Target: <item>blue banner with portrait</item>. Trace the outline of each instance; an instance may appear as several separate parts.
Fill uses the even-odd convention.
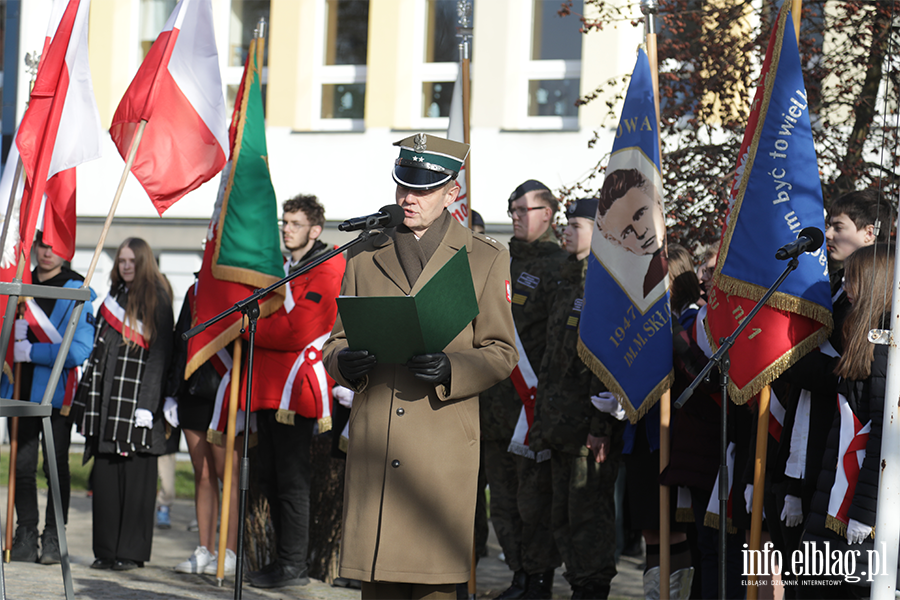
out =
[[[640,50],[624,104],[604,182],[600,191],[585,284],[585,302],[580,325],[579,353],[584,361],[618,398],[632,424],[644,415],[670,386],[672,377],[672,334],[665,241],[665,227],[662,182],[660,174],[658,127],[649,61],[645,52]]]

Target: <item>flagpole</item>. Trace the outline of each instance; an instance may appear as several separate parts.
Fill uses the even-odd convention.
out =
[[[458,0],[457,9],[460,25],[457,34],[461,41],[459,45],[461,65],[462,100],[463,114],[463,142],[470,145],[470,43],[473,31],[472,24],[470,19],[472,10],[471,3],[467,0]],[[471,201],[471,150],[465,160],[466,205],[469,227],[473,224]],[[470,589],[470,594],[474,594],[474,590]]]
[[[754,472],[749,551],[755,551],[760,549],[763,506],[768,438],[768,428],[770,416],[771,387],[767,385],[761,391],[758,396],[758,415]],[[768,572],[763,570],[763,565],[757,564],[755,568],[751,565],[747,595],[748,600],[755,600],[758,596],[758,589],[755,583],[757,579],[756,573]],[[761,555],[757,553],[750,556],[760,557]]]
[[[646,19],[646,27],[645,42],[651,75],[657,126],[658,150],[657,161],[662,168],[661,156],[659,92],[657,50],[656,17],[658,10],[656,0],[642,0],[641,9]],[[670,556],[670,488],[665,485],[659,485],[659,539],[660,577],[659,598],[669,598],[671,565]],[[660,474],[669,464],[671,405],[670,390],[666,390],[660,398],[660,422],[659,441],[660,445],[659,466]]]
[[[12,183],[6,216],[4,220],[2,234],[0,234],[0,254],[5,250],[8,237],[11,217],[14,211],[18,185],[22,177],[23,163],[20,154],[16,167],[14,179]],[[8,299],[2,327],[0,331],[0,347],[3,351],[2,355],[4,362],[12,334],[15,315],[15,308],[18,300],[18,296],[10,296]],[[17,274],[12,283],[21,283],[23,268],[17,268]],[[15,252],[17,256],[21,253],[20,246],[16,246]]]
[[[224,572],[230,516],[231,502],[231,490],[233,483],[233,456],[235,448],[236,428],[236,422],[239,399],[241,362],[242,354],[242,341],[239,337],[234,340],[234,349],[231,374],[230,391],[226,433],[225,464],[224,469],[223,484],[216,578],[218,587],[223,587],[225,577]],[[249,419],[245,413],[244,427],[246,436],[249,429]]]
[[[94,272],[96,267],[115,213],[123,192],[127,177],[133,165],[145,128],[147,124],[147,120],[142,119],[135,133],[121,178],[111,206],[98,240],[97,245],[88,270],[86,274],[82,288],[85,289],[89,287]]]

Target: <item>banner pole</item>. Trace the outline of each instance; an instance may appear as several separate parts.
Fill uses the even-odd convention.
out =
[[[752,553],[760,549],[763,506],[768,438],[768,429],[770,413],[771,388],[767,385],[760,392],[758,396],[758,415],[754,472],[750,538],[749,547],[752,556],[760,557],[760,553]],[[747,593],[748,600],[755,600],[758,596],[757,577],[756,573],[766,572],[762,564],[751,565]]]
[[[230,517],[231,501],[231,488],[233,484],[233,456],[235,448],[236,430],[236,421],[239,399],[241,363],[242,355],[242,341],[240,337],[234,339],[234,349],[230,387],[226,440],[220,527],[218,547],[217,570],[216,578],[218,586],[222,588],[224,581],[224,570]],[[245,436],[248,429],[249,419],[245,412]]]
[[[99,238],[88,270],[86,274],[82,288],[85,289],[89,287],[94,272],[96,267],[115,213],[123,192],[127,177],[133,165],[147,122],[146,120],[141,120],[132,142],[118,187]]]
[[[662,170],[660,131],[659,133],[660,116],[657,49],[656,18],[658,7],[655,0],[644,0],[640,7],[646,18],[645,42],[653,88],[655,114],[657,126],[658,150],[657,160]],[[668,486],[659,485],[659,518],[660,598],[668,598],[670,589],[671,560],[670,545],[670,490]],[[660,399],[660,425],[659,440],[660,444],[659,467],[660,474],[669,464],[669,428],[671,416],[671,402],[670,391],[666,390]]]

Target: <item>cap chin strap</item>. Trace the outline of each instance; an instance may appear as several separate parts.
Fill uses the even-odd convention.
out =
[[[437,182],[426,184],[413,184],[403,181],[397,177],[396,173],[392,171],[392,179],[399,185],[407,188],[425,190],[441,187],[453,179],[454,179],[455,173],[451,175],[449,174],[443,179]]]

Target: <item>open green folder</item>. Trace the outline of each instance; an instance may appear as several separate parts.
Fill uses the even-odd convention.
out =
[[[404,364],[414,355],[440,352],[479,314],[466,248],[462,247],[414,296],[377,297],[341,296],[336,299],[350,350],[367,350],[376,356],[380,364]]]

